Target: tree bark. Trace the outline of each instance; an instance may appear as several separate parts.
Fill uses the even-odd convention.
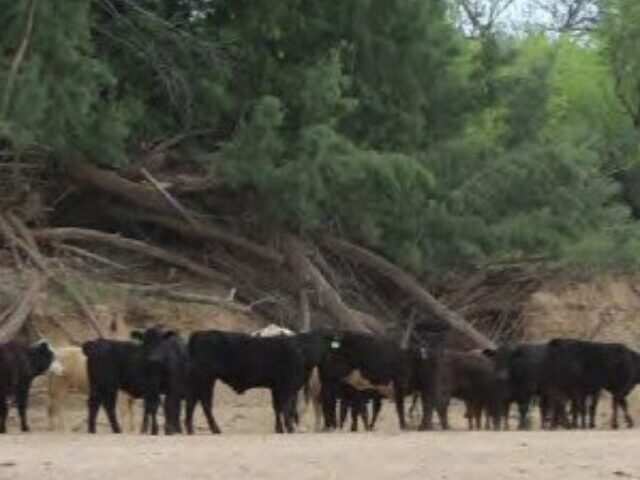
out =
[[[426,290],[414,277],[380,256],[366,249],[343,240],[328,236],[324,236],[319,239],[320,243],[337,254],[343,256],[356,263],[362,264],[394,282],[396,286],[408,294],[425,307],[430,314],[449,325],[452,329],[461,334],[481,348],[494,348],[495,344],[466,321],[462,316],[451,310],[441,303]]]
[[[126,179],[119,176],[116,172],[97,168],[89,165],[76,163],[70,166],[67,172],[67,176],[82,188],[91,187],[99,190],[130,201],[135,204],[162,213],[171,212],[171,209],[162,195],[157,191]]]
[[[284,256],[274,250],[256,243],[234,234],[230,233],[224,229],[209,223],[200,223],[196,226],[171,216],[140,212],[138,213],[126,213],[127,217],[131,219],[153,224],[176,232],[188,237],[203,240],[213,240],[238,249],[251,254],[261,259],[272,263],[276,263],[280,264],[284,262]]]
[[[304,243],[292,236],[287,236],[284,240],[284,247],[289,265],[291,269],[303,285],[312,284],[318,292],[321,306],[337,318],[340,328],[381,334],[385,333],[384,327],[378,320],[371,316],[348,307],[342,300],[340,296],[326,280],[320,272],[306,256]]]
[[[132,251],[172,264],[219,283],[230,284],[231,280],[228,276],[191,261],[185,257],[141,241],[127,238],[94,230],[75,228],[49,228],[32,231],[34,238],[40,241],[72,241],[100,243]]]

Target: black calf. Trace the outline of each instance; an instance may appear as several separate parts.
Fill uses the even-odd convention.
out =
[[[31,385],[35,377],[49,370],[55,373],[62,373],[62,367],[55,359],[54,353],[46,341],[41,341],[27,347],[12,341],[0,345],[0,433],[6,433],[6,422],[8,411],[7,399],[11,396],[15,397],[21,424],[21,428],[23,432],[29,431],[27,416],[28,399]]]

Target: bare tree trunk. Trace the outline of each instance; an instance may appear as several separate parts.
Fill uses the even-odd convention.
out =
[[[385,333],[384,327],[378,320],[371,316],[348,307],[342,300],[340,296],[308,258],[305,253],[305,245],[299,240],[292,236],[286,236],[284,243],[284,247],[289,265],[292,270],[302,284],[312,284],[317,291],[320,299],[321,306],[338,319],[341,328],[381,334]]]
[[[480,348],[495,348],[494,343],[468,323],[464,318],[441,303],[434,297],[412,276],[382,257],[364,248],[336,238],[325,236],[320,239],[321,244],[338,254],[347,258],[352,261],[363,265],[375,271],[392,281],[401,289],[423,305],[431,315],[446,323],[454,330],[463,335]]]

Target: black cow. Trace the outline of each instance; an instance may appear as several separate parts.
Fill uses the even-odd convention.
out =
[[[330,347],[319,367],[322,386],[321,394],[326,429],[336,428],[337,424],[335,407],[341,384],[344,382],[359,390],[374,390],[384,396],[395,400],[400,429],[406,429],[404,406],[404,397],[413,390],[413,374],[409,352],[390,340],[363,333],[341,331],[332,333]]]
[[[487,414],[487,429],[492,425],[494,429],[499,429],[504,415],[504,406],[509,393],[507,382],[508,376],[506,371],[502,369],[488,356],[481,351],[460,352],[445,349],[437,360],[422,364],[419,376],[426,385],[422,387],[421,392],[423,399],[423,419],[420,429],[431,428],[433,408],[435,406],[443,429],[448,429],[448,409],[451,398],[458,398],[464,401],[467,410],[466,415],[470,429],[481,429],[482,412]]]
[[[350,430],[355,433],[358,429],[358,418],[361,418],[365,429],[371,432],[375,427],[376,422],[382,406],[382,396],[378,392],[366,390],[358,390],[347,384],[343,383],[340,388],[339,395],[337,399],[340,403],[340,418],[339,425],[342,430],[348,413],[351,413],[351,423]],[[370,418],[368,408],[369,402],[372,404],[372,414]]]
[[[220,429],[214,417],[212,410],[213,389],[217,380],[221,380],[238,393],[242,393],[251,388],[263,387],[271,389],[276,432],[293,432],[296,418],[295,406],[297,395],[307,380],[314,361],[312,357],[315,352],[316,337],[309,334],[296,338],[283,336],[269,337],[256,337],[241,333],[211,330],[194,332],[189,339],[188,348],[192,367],[187,404],[186,421],[188,433],[193,433],[193,415],[196,403],[201,404],[210,429],[214,433],[220,433]]]
[[[145,413],[142,427],[142,431],[146,432],[148,428],[148,419],[152,421],[151,428],[152,433],[157,433],[158,429],[156,415],[160,395],[164,393],[165,434],[181,433],[180,417],[181,401],[186,397],[187,387],[187,379],[189,372],[189,359],[185,341],[174,331],[167,331],[157,327],[153,327],[141,332],[133,332],[132,336],[140,341],[143,352],[143,369],[145,373]]]
[[[30,431],[27,420],[27,410],[30,387],[35,377],[49,371],[55,374],[62,374],[62,365],[55,359],[55,355],[48,342],[42,340],[30,346],[24,346],[12,341],[0,345],[0,433],[6,433],[6,422],[8,411],[7,397],[14,396],[16,401],[21,423],[22,432]]]
[[[519,416],[518,429],[530,429],[529,411],[533,399],[540,395],[540,387],[542,379],[543,363],[545,359],[548,344],[515,344],[499,346],[495,351],[485,349],[484,354],[494,359],[499,369],[506,369],[508,373],[509,398],[505,413],[508,417],[509,403],[514,402],[518,405]],[[544,397],[540,397],[540,404],[541,420],[543,423],[546,416],[546,402]],[[508,423],[508,418],[504,419]]]
[[[422,419],[419,426],[419,430],[430,430],[432,426],[433,410],[437,412],[442,429],[448,429],[447,411],[448,397],[445,386],[444,377],[448,371],[444,364],[444,347],[447,331],[443,329],[434,330],[426,325],[417,324],[412,332],[409,347],[409,352],[412,364],[414,397],[410,412],[414,409],[419,395],[422,405]]]
[[[640,357],[638,353],[619,343],[608,343],[556,338],[549,342],[543,365],[542,382],[542,390],[549,400],[553,415],[552,426],[557,427],[560,423],[569,427],[564,411],[564,405],[568,400],[573,405],[573,426],[577,426],[578,422],[577,416],[581,416],[581,426],[586,428],[587,399],[592,399],[588,409],[588,426],[594,429],[598,395],[604,389],[612,394],[612,428],[618,428],[618,407],[622,408],[628,427],[633,426],[633,420],[628,412],[626,397],[640,380]]]
[[[88,412],[88,433],[96,433],[96,420],[99,408],[103,407],[107,415],[113,433],[120,433],[121,429],[116,414],[116,405],[118,390],[123,390],[136,399],[143,397],[146,391],[146,373],[144,369],[143,350],[139,344],[131,341],[115,340],[101,338],[83,343],[82,349],[87,359],[87,369],[89,385]]]

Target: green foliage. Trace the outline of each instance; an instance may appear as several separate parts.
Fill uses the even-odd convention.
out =
[[[193,139],[191,147],[202,150],[219,149],[221,161],[215,167],[223,187],[232,190],[264,228],[274,230],[331,231],[378,250],[417,273],[435,272],[476,263],[541,255],[575,265],[616,266],[637,264],[639,235],[624,199],[638,189],[619,189],[617,172],[638,172],[638,136],[632,112],[640,110],[638,45],[640,18],[636,0],[608,0],[604,23],[594,39],[578,42],[569,38],[491,31],[476,39],[467,39],[452,25],[444,0],[355,0],[340,2],[285,0],[274,3],[239,0],[179,0],[115,2],[69,0],[37,3],[34,29],[6,109],[0,112],[0,141],[13,155],[60,160],[72,159],[111,165],[123,165],[139,145],[202,129],[214,133]],[[8,84],[9,68],[22,39],[30,2],[0,1],[0,87]]]

